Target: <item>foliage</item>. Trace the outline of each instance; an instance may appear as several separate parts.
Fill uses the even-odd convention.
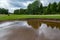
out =
[[[40,15],[53,14],[58,14],[56,13],[60,14],[60,2],[57,4],[56,2],[52,3],[48,3],[50,4],[47,6],[43,6],[42,3],[38,2],[40,1],[35,0],[33,3],[28,5],[27,8],[28,9],[20,9],[20,14],[24,14],[33,15]],[[17,13],[15,14],[18,14],[18,10]],[[16,11],[16,10],[15,9],[15,11]]]
[[[59,1],[57,8],[57,12],[60,13],[60,3]]]
[[[23,15],[41,15],[54,14],[60,14],[60,1],[59,3],[53,2],[55,3],[49,3],[49,5],[47,6],[43,6],[42,3],[39,2],[39,0],[35,0],[34,2],[28,5],[26,9],[22,9],[22,8],[14,10],[14,14]],[[8,10],[3,8],[0,8],[0,14],[8,14],[9,16]]]
[[[3,8],[0,8],[0,14],[8,14],[8,10]]]

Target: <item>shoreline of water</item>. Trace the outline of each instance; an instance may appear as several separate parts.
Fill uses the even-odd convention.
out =
[[[15,20],[10,20],[0,21],[0,24],[4,22],[8,22],[19,21],[27,21],[29,25],[31,25],[30,22],[36,23],[32,21],[36,21],[37,23],[37,25],[38,23],[40,27],[41,23],[44,23],[48,25],[48,26],[52,26],[53,29],[54,25],[58,28],[60,28],[59,25],[60,27],[60,20],[58,19],[43,19],[39,18],[41,19],[37,18],[29,18],[25,19],[17,19],[19,20],[15,19],[17,20],[13,19]]]
[[[56,22],[60,22],[60,19],[48,19],[44,18],[46,19],[40,18],[25,18],[23,19],[19,19],[7,20],[0,20],[0,22],[12,21],[21,21],[22,20],[23,21],[28,20],[26,21],[31,20],[37,20],[35,19],[39,20],[44,21]]]

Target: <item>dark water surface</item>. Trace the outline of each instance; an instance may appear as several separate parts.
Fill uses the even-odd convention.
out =
[[[11,22],[4,22],[0,24],[0,40],[60,40],[60,32],[59,28],[53,27],[55,28],[48,27],[47,24],[43,23],[42,22],[38,29],[34,29],[31,25],[29,25],[27,21],[13,21]],[[36,25],[36,24],[35,23],[35,25]]]

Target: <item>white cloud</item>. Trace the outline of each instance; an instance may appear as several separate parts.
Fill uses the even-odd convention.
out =
[[[8,9],[10,10],[8,11],[12,11],[9,9],[12,9],[14,9],[10,7],[12,6],[9,4],[9,0],[0,0],[0,8],[3,8]]]
[[[30,1],[26,2],[18,2],[17,8],[15,4],[15,8],[14,6],[8,9],[11,10],[8,12],[12,12],[17,9],[23,8],[27,8],[28,4],[33,3]],[[20,6],[21,7],[18,6],[19,4]],[[11,4],[11,6],[12,6],[12,5]]]
[[[7,7],[11,5],[8,4],[8,0],[0,0],[0,8],[9,8]]]
[[[58,2],[60,1],[60,0],[40,0],[43,5],[43,6],[47,6],[49,3]]]
[[[33,2],[29,1],[25,2],[27,3],[23,3],[24,6],[29,6],[27,5]]]
[[[15,9],[26,8],[29,3],[31,3],[31,1],[27,1],[27,2],[20,2],[18,1],[16,2],[16,0],[15,0],[15,2],[11,0],[0,0],[0,8],[4,8],[9,10],[9,12],[13,12]],[[21,7],[18,7],[18,6],[21,6]],[[17,3],[15,4],[15,3]],[[12,3],[12,4],[11,4]]]
[[[9,10],[9,12],[13,13],[15,11],[13,10],[19,9],[21,8],[15,7],[13,8],[8,8]]]

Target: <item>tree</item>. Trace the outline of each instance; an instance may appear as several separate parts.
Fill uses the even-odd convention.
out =
[[[40,0],[36,0],[34,1],[38,1],[38,5],[40,8],[41,3]]]
[[[43,7],[42,2],[39,9],[41,10],[39,10],[41,15],[43,12]]]
[[[51,6],[51,10],[54,15],[57,11],[57,3],[55,1]]]
[[[39,6],[39,1],[36,1],[32,3],[33,12],[34,16],[36,14],[38,14]]]
[[[23,14],[26,14],[26,9],[18,9],[14,11],[14,14],[21,14],[19,15]]]
[[[20,14],[19,9],[15,10],[14,9],[14,14]]]
[[[45,10],[44,9],[44,14],[51,14],[51,3],[49,3],[49,4]]]
[[[8,14],[8,9],[0,8],[0,14]]]
[[[20,14],[25,14],[26,10],[27,9],[20,9]]]
[[[33,14],[32,10],[33,12],[32,4],[29,4],[27,8],[27,13],[31,15],[32,14]]]
[[[28,8],[29,15],[30,13],[34,15],[37,14],[38,14],[39,5],[39,1],[35,1],[31,4],[29,4],[27,10]]]
[[[21,14],[22,16],[22,14],[35,15],[48,14],[53,14],[60,13],[60,3],[59,1],[58,6],[56,2],[52,3],[48,3],[50,4],[47,6],[43,6],[41,2],[40,4],[40,0],[35,0],[35,1],[27,6],[27,9],[22,9],[22,8],[14,11],[14,14]]]
[[[59,1],[57,8],[57,12],[60,13],[60,3]]]

